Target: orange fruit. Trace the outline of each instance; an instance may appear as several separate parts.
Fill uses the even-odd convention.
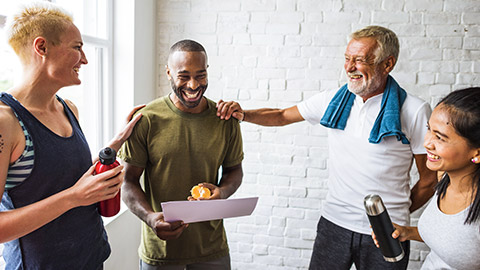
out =
[[[191,194],[194,199],[203,198],[209,198],[211,195],[211,193],[209,189],[208,188],[196,185],[196,186],[193,187],[190,192],[191,192]]]

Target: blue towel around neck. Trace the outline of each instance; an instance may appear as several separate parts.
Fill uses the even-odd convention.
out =
[[[369,140],[370,143],[378,144],[383,137],[396,136],[399,141],[401,140],[403,144],[409,144],[409,141],[401,130],[400,114],[400,110],[406,98],[407,94],[405,90],[400,87],[393,77],[388,76],[385,90],[383,94],[380,111],[370,133]],[[326,127],[344,130],[352,107],[355,99],[355,94],[354,94],[348,90],[348,84],[344,84],[337,92],[329,104],[320,122],[320,124]]]

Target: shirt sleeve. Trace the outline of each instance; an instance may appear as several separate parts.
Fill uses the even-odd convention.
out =
[[[143,115],[137,123],[134,128],[131,135],[123,145],[119,151],[118,156],[126,162],[135,166],[145,168],[148,160],[147,141],[147,135],[149,131],[150,122],[147,115]]]
[[[321,119],[325,113],[327,102],[328,91],[324,91],[319,93],[304,101],[298,104],[297,107],[302,117],[311,124],[319,124]]]
[[[224,160],[222,164],[223,167],[231,167],[237,165],[241,163],[244,157],[243,148],[243,144],[240,126],[238,121],[232,118],[230,121],[232,121],[232,130],[226,155]]]
[[[426,154],[426,150],[424,146],[424,138],[427,131],[427,124],[429,119],[432,112],[430,105],[425,101],[418,109],[410,124],[411,136],[410,142],[413,155],[414,154]]]

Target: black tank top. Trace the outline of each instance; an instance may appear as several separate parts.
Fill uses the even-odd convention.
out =
[[[5,243],[4,254],[7,269],[98,269],[108,257],[110,253],[110,248],[100,215],[98,213],[96,204],[71,209],[56,219],[24,237]],[[62,103],[73,130],[71,137],[63,137],[56,134],[45,126],[8,93],[0,93],[0,101],[10,106],[24,123],[33,141],[35,155],[34,160],[34,166],[29,177],[20,184],[9,190],[4,192],[0,209],[2,211],[18,208],[34,203],[73,186],[92,164],[90,151],[84,135],[74,114],[62,99],[57,97],[58,101]]]

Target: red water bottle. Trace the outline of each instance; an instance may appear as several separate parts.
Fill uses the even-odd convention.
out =
[[[116,167],[120,165],[116,158],[116,154],[115,150],[109,147],[106,147],[99,152],[99,161],[96,165],[95,170],[95,174],[101,173]],[[99,202],[99,212],[102,216],[106,217],[110,217],[115,215],[119,212],[120,208],[120,192],[118,192],[116,196],[113,198]]]

